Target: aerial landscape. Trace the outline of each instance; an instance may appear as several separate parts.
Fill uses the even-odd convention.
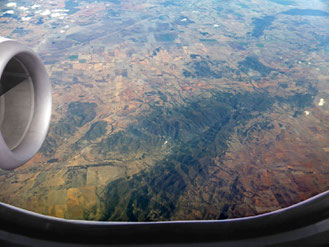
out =
[[[45,65],[52,84],[53,103],[51,124],[45,143],[35,157],[22,167],[12,171],[0,170],[0,201],[35,212],[60,218],[105,221],[215,220],[251,216],[273,211],[295,204],[329,189],[329,9],[328,0],[197,0],[5,0],[0,2],[0,36],[17,40],[37,52]]]

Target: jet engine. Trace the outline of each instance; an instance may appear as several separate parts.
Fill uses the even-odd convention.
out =
[[[40,148],[46,136],[48,130],[51,114],[51,86],[45,68],[40,59],[34,51],[16,41],[7,39],[0,37],[0,169],[10,170],[18,167],[22,165],[32,158]]]

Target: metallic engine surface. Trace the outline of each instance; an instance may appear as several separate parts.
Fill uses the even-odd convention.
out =
[[[0,85],[1,89],[0,100],[0,169],[10,170],[19,167],[31,159],[40,148],[46,136],[48,130],[51,114],[51,86],[45,69],[39,57],[32,50],[17,42],[0,37]],[[7,85],[11,83],[11,87]]]

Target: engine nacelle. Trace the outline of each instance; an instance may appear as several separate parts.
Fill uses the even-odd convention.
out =
[[[22,165],[32,158],[40,148],[46,136],[48,130],[51,114],[51,87],[46,70],[38,56],[30,49],[13,40],[10,40],[0,37],[0,168],[7,170],[13,169]]]

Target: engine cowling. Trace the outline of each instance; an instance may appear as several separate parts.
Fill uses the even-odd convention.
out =
[[[10,170],[18,167],[22,165],[32,158],[40,148],[46,136],[48,130],[51,114],[51,87],[46,70],[40,59],[34,51],[16,41],[7,39],[0,37],[0,169]]]

